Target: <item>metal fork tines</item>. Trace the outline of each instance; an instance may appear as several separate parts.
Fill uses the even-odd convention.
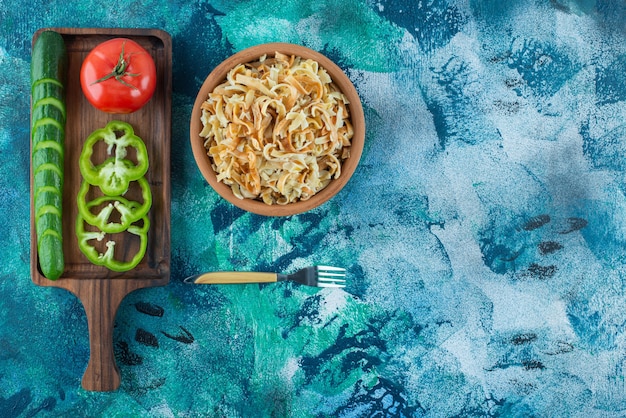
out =
[[[291,280],[309,286],[343,288],[346,284],[345,275],[346,277],[346,270],[342,268],[329,266],[314,266],[310,267],[304,268],[295,273],[288,275],[278,275],[278,281]]]
[[[317,278],[318,286],[323,287],[345,287],[346,282],[345,278],[346,274],[346,270],[342,268],[329,266],[316,266]]]

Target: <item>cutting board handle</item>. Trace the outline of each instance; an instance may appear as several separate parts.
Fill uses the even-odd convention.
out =
[[[121,381],[120,372],[115,360],[113,345],[113,330],[116,312],[126,293],[111,291],[111,281],[101,280],[95,280],[92,286],[83,288],[88,290],[84,292],[79,291],[77,295],[83,304],[86,313],[89,331],[89,337],[90,355],[87,367],[82,379],[82,387],[86,390],[104,392],[118,390]]]

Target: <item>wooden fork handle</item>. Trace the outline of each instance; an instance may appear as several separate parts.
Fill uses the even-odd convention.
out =
[[[278,281],[278,276],[276,273],[254,272],[212,272],[210,273],[205,273],[198,276],[193,282],[197,284],[232,284],[255,283],[270,283]]]

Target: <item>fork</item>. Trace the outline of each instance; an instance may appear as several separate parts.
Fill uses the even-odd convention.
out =
[[[329,266],[313,266],[304,268],[292,274],[285,274],[265,272],[212,272],[195,275],[185,278],[184,282],[190,284],[234,284],[257,283],[270,283],[282,281],[293,281],[308,286],[341,288],[345,287],[345,282],[346,270],[342,268]]]

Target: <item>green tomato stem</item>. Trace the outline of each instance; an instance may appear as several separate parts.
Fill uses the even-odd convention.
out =
[[[127,68],[130,63],[130,57],[134,54],[130,53],[125,59],[124,53],[124,49],[125,41],[122,46],[119,58],[117,63],[113,69],[112,72],[97,80],[91,83],[91,85],[99,83],[109,79],[113,78],[122,84],[128,87],[134,89],[138,88],[128,83],[121,78],[125,76],[136,77],[140,75],[140,73],[130,73],[126,71]]]

